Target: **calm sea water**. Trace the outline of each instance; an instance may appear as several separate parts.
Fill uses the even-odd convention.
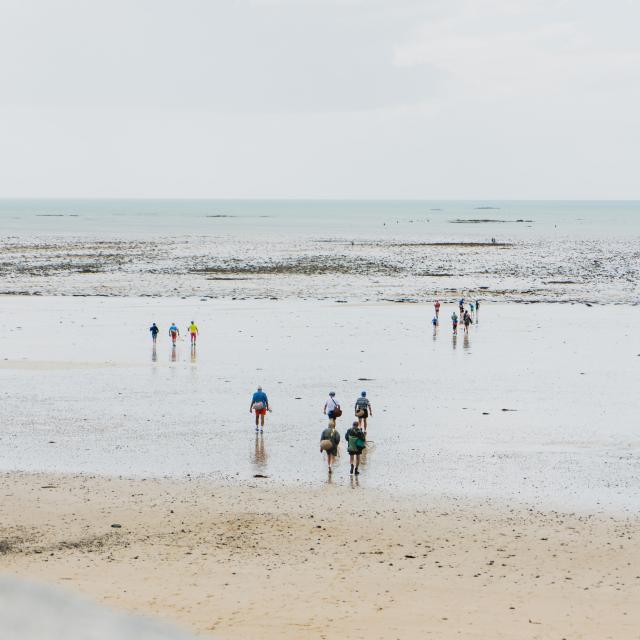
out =
[[[78,235],[120,237],[145,237],[198,234],[231,235],[317,236],[379,239],[405,237],[416,239],[472,239],[524,240],[544,237],[573,239],[640,238],[640,201],[381,201],[221,200],[0,200],[1,236],[56,235]]]

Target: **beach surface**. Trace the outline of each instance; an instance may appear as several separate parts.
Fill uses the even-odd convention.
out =
[[[389,492],[364,490],[357,482],[285,488],[270,480],[256,479],[239,484],[192,480],[133,479],[80,475],[3,473],[0,511],[1,569],[38,580],[53,581],[114,607],[154,615],[205,635],[211,633],[220,638],[337,638],[386,639],[390,638],[629,639],[640,637],[639,519],[532,509],[458,498],[439,499],[417,496],[400,500]]]
[[[468,335],[452,336],[449,317],[455,305],[443,304],[441,327],[431,328],[432,305],[388,304],[369,305],[272,302],[4,297],[0,322],[7,330],[0,336],[0,376],[4,426],[0,436],[0,470],[101,473],[105,475],[195,477],[244,480],[261,473],[290,486],[326,481],[326,466],[316,447],[327,419],[321,412],[329,390],[334,390],[345,411],[338,428],[343,434],[353,418],[355,399],[366,389],[373,408],[361,483],[369,489],[387,489],[397,493],[491,497],[541,508],[576,508],[635,513],[640,509],[638,485],[637,379],[640,372],[640,308],[620,306],[486,304]],[[256,434],[249,408],[252,392],[262,384],[273,406],[264,434]],[[191,351],[187,337],[172,350],[166,328],[175,320],[184,332],[193,318],[201,330],[196,350]],[[162,329],[154,350],[147,328],[154,319]]]
[[[57,583],[117,609],[154,616],[194,633],[224,638],[586,638],[640,638],[638,554],[640,518],[636,385],[639,365],[638,306],[484,304],[469,334],[453,337],[448,319],[455,305],[443,304],[441,326],[433,331],[431,305],[161,299],[4,296],[0,310],[0,372],[3,424],[0,440],[0,570],[38,581]],[[360,477],[351,477],[344,450],[331,477],[317,445],[326,420],[321,407],[332,388],[346,409],[338,428],[344,433],[360,391],[366,389],[374,407]],[[273,406],[264,434],[255,434],[249,403],[257,384],[263,384]],[[201,329],[196,350],[183,340],[172,350],[166,328],[175,320],[183,331],[193,318]],[[162,328],[154,349],[147,329],[153,320]]]

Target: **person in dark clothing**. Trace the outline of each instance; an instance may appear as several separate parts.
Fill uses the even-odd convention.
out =
[[[463,318],[464,328],[465,333],[468,333],[469,327],[469,326],[472,322],[471,317],[468,311],[465,311]]]
[[[350,473],[352,474],[359,475],[359,471],[360,457],[362,452],[365,447],[365,435],[359,425],[359,421],[354,421],[351,428],[345,433],[345,440],[347,443],[348,451],[350,458]]]
[[[149,330],[151,334],[153,341],[154,345],[155,344],[157,340],[157,336],[159,332],[159,328],[157,326],[155,322],[154,322],[150,328]]]
[[[332,474],[332,466],[338,453],[338,446],[340,442],[340,435],[335,427],[335,420],[331,419],[327,428],[322,431],[320,439],[320,452],[326,451],[327,456],[328,472]]]

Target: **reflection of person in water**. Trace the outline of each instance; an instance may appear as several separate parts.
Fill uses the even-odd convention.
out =
[[[197,357],[196,346],[195,342],[191,344],[191,363],[196,363]]]
[[[252,463],[255,467],[257,472],[261,472],[265,470],[267,465],[268,456],[265,448],[264,441],[264,436],[257,433],[255,437],[255,445],[253,454],[252,459]]]
[[[171,362],[176,362],[177,360],[177,350],[175,345],[174,344],[171,350],[171,357],[170,355]]]
[[[152,349],[152,361],[155,362],[157,361],[157,352],[156,345],[155,341],[154,341]]]

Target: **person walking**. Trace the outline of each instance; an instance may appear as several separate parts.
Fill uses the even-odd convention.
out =
[[[172,342],[172,344],[175,348],[176,344],[176,341],[180,334],[179,330],[175,323],[171,323],[173,324],[169,327],[169,334],[171,338]]]
[[[191,341],[191,345],[195,345],[196,344],[196,340],[199,333],[198,328],[194,321],[192,319],[191,323],[188,328],[188,331],[190,335]]]
[[[266,412],[271,410],[267,396],[260,385],[252,397],[249,412],[255,412],[255,431],[258,432],[263,433]]]
[[[464,298],[461,298],[459,301],[459,310],[461,319],[464,313]]]
[[[338,446],[340,442],[340,435],[336,428],[335,421],[334,419],[330,419],[327,427],[322,432],[320,438],[320,452],[326,452],[327,456],[328,472],[332,474],[332,466],[338,453]]]
[[[154,322],[150,328],[149,329],[149,330],[151,334],[154,345],[156,344],[157,338],[159,332],[159,328],[157,326],[155,322]]]
[[[345,433],[345,440],[347,444],[350,461],[350,474],[359,475],[359,471],[360,457],[362,452],[366,446],[365,438],[365,434],[360,427],[358,421],[354,421],[351,428]]]
[[[454,311],[451,316],[453,333],[455,335],[457,335],[458,319],[458,317],[455,311]]]
[[[466,335],[467,334],[469,330],[469,326],[472,322],[471,317],[468,311],[465,311],[463,318],[464,327],[464,331]]]
[[[435,318],[438,319],[439,317],[439,313],[441,304],[439,300],[436,300],[434,304],[435,312]]]
[[[367,431],[367,421],[368,417],[373,415],[370,401],[368,400],[366,391],[362,391],[360,397],[356,400],[355,407],[355,414],[358,419],[358,425],[364,429],[365,435]]]
[[[335,397],[336,393],[332,390],[329,394],[329,397],[325,403],[323,413],[328,416],[330,420],[335,420],[342,415],[342,411],[339,403]]]

